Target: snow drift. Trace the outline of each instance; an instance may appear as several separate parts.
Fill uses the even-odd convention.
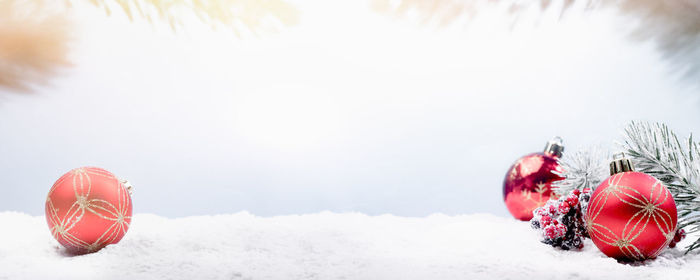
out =
[[[507,279],[696,279],[700,273],[700,253],[685,255],[678,249],[668,249],[657,259],[635,264],[621,264],[605,256],[587,239],[583,251],[562,251],[540,243],[536,232],[527,223],[488,214],[449,216],[436,214],[423,218],[398,217],[390,215],[374,216],[352,213],[346,214],[324,213],[264,218],[243,212],[231,215],[205,216],[170,219],[148,214],[136,214],[129,232],[121,242],[89,255],[69,256],[49,234],[44,217],[35,217],[20,213],[2,212],[0,218],[0,279]],[[678,244],[682,248],[691,237]]]

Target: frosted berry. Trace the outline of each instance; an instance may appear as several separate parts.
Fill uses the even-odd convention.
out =
[[[544,228],[544,233],[545,237],[550,239],[554,239],[559,236],[557,236],[557,227],[554,225],[550,225]]]
[[[569,212],[570,210],[570,204],[565,201],[564,201],[560,203],[558,207],[558,213],[561,214],[565,214]]]
[[[553,220],[552,220],[551,216],[542,216],[542,217],[539,222],[542,227],[545,227],[552,223]]]
[[[567,231],[567,227],[562,224],[558,224],[556,227],[557,233],[557,237],[561,237],[565,235]]]
[[[686,237],[686,233],[684,229],[680,229],[678,230],[677,230],[674,236],[674,237],[669,245],[671,248],[675,247],[675,244],[679,242],[685,238]],[[673,244],[673,246],[670,245]]]

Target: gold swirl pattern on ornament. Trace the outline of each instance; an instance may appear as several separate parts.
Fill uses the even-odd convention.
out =
[[[633,188],[619,184],[625,174],[619,174],[609,178],[607,182],[609,186],[591,201],[586,217],[587,229],[590,236],[596,238],[606,244],[611,246],[618,247],[623,254],[628,258],[632,260],[641,260],[647,258],[632,242],[643,233],[649,222],[653,221],[666,238],[667,243],[673,238],[675,233],[674,230],[675,225],[672,224],[673,219],[669,213],[659,207],[669,199],[669,193],[663,189],[663,186],[658,180],[652,185],[650,199]],[[596,219],[600,214],[606,204],[608,199],[611,195],[618,199],[623,203],[639,209],[626,223],[620,236],[604,225],[596,223]],[[662,246],[650,255],[656,257],[665,246]],[[637,197],[625,191],[633,192],[639,196]],[[658,189],[658,196],[655,195]]]
[[[93,252],[105,246],[114,242],[120,235],[125,234],[128,229],[131,216],[127,216],[130,208],[130,201],[128,192],[122,186],[118,179],[111,173],[98,169],[77,168],[60,178],[52,187],[47,198],[47,207],[49,211],[48,215],[52,225],[50,229],[53,236],[58,240],[62,240],[74,247],[82,249],[88,252]],[[91,243],[81,240],[69,232],[71,231],[85,215],[86,211],[106,220],[114,222],[97,240]],[[89,196],[92,189],[92,181],[90,175],[103,177],[115,181],[117,188],[118,200],[117,205],[101,199],[90,199]],[[51,199],[51,195],[58,186],[72,178],[72,185],[76,200],[61,218],[58,213],[59,209],[55,207]]]

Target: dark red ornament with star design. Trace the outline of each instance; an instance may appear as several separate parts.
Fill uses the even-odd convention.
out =
[[[529,221],[533,216],[533,210],[544,205],[551,198],[555,198],[552,189],[552,183],[563,178],[551,172],[561,168],[557,161],[561,156],[564,149],[561,138],[556,137],[547,143],[544,152],[533,153],[520,158],[512,165],[506,174],[503,185],[503,195],[506,206],[514,218],[524,221]]]

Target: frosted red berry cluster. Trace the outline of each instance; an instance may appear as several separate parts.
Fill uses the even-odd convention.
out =
[[[542,242],[566,250],[583,248],[583,238],[588,237],[585,225],[584,215],[590,199],[591,189],[585,189],[582,191],[578,190],[574,190],[567,195],[554,200],[550,200],[543,206],[535,209],[531,221],[532,227],[540,231],[542,235]]]
[[[679,242],[686,237],[686,233],[684,229],[680,229],[678,230],[677,230],[675,235],[673,239],[670,243],[669,246],[670,248],[674,248],[678,242]]]

